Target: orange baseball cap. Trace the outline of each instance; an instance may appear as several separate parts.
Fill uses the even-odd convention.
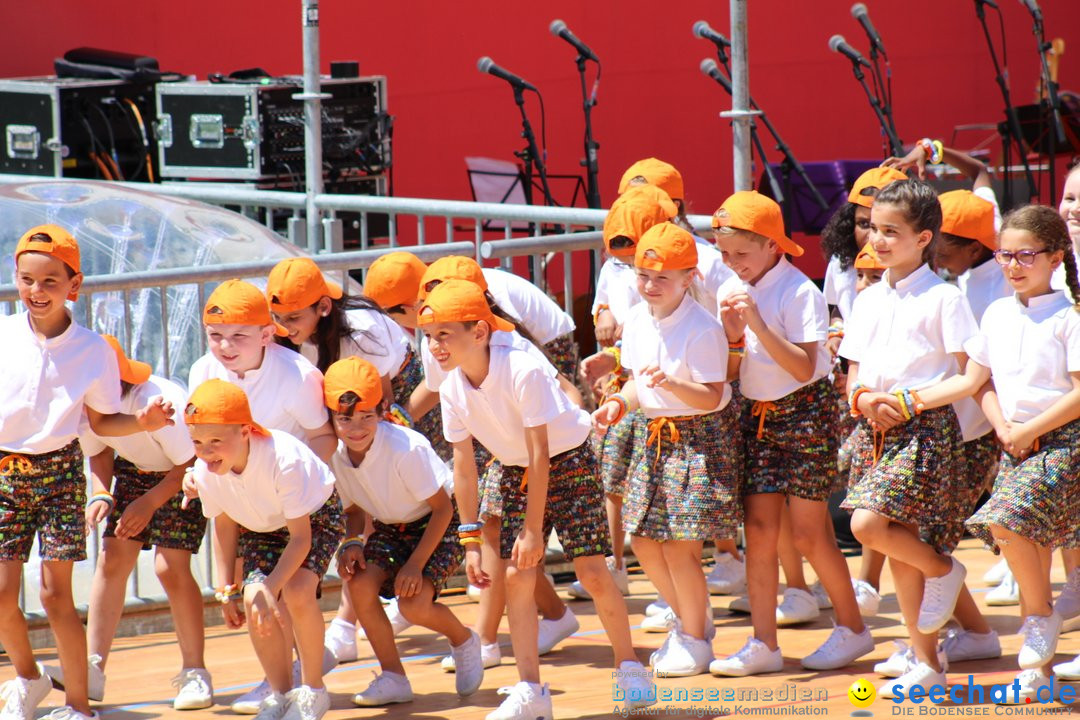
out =
[[[341,396],[348,392],[355,393],[360,399],[355,408],[361,410],[370,410],[376,407],[383,398],[382,382],[378,371],[372,363],[357,356],[351,356],[331,364],[324,375],[324,402],[331,411],[339,411]]]
[[[865,207],[871,207],[877,193],[865,193],[870,187],[878,191],[895,181],[908,179],[907,175],[903,172],[891,167],[877,167],[866,171],[856,179],[848,196],[848,202]]]
[[[110,346],[116,355],[119,367],[121,380],[136,385],[144,383],[151,377],[152,369],[149,364],[130,359],[126,355],[119,341],[113,335],[101,335]]]
[[[475,283],[484,291],[488,291],[488,284],[483,274],[481,266],[472,258],[465,256],[456,256],[452,255],[440,258],[431,263],[421,279],[418,296],[423,301],[438,283],[450,279],[466,280]]]
[[[426,264],[410,252],[397,251],[383,255],[376,259],[368,269],[363,290],[365,295],[385,310],[401,305],[411,305],[417,302],[421,280],[427,268]]]
[[[288,332],[284,327],[273,321],[267,299],[256,286],[238,279],[232,279],[221,283],[209,297],[204,308],[202,320],[204,324],[228,324],[261,326],[274,325],[276,335],[287,336]]]
[[[992,251],[997,249],[997,234],[994,227],[994,207],[992,203],[968,190],[953,190],[939,195],[942,212],[942,221],[941,232],[967,239],[977,241]]]
[[[458,322],[485,321],[495,330],[510,332],[515,330],[515,326],[508,321],[494,315],[481,288],[473,282],[459,279],[451,279],[439,283],[429,294],[418,312],[417,324],[421,326],[441,322]]]
[[[869,242],[862,247],[854,262],[855,269],[872,270],[886,270],[887,268],[882,264],[878,255]]]
[[[662,189],[653,185],[630,186],[613,202],[604,221],[603,238],[608,254],[617,257],[632,257],[634,253],[634,246],[648,229],[657,224],[665,222],[676,216],[678,211],[670,196]],[[612,248],[611,239],[622,236],[634,241],[632,245]]]
[[[24,233],[18,241],[15,251],[15,261],[23,252],[37,252],[50,255],[61,261],[77,274],[81,272],[81,257],[78,243],[72,234],[62,227],[51,224],[46,224],[33,227]],[[78,292],[68,294],[68,299],[72,301],[77,300]],[[33,236],[43,236],[35,240]]]
[[[714,214],[712,220],[713,228],[728,227],[751,232],[773,240],[784,252],[797,257],[803,255],[804,249],[789,238],[784,231],[784,223],[780,206],[773,200],[755,191],[739,191],[730,196]]]
[[[200,384],[190,396],[184,412],[184,420],[187,425],[208,424],[249,425],[254,433],[267,436],[271,433],[252,419],[247,396],[241,388],[222,379],[211,379]]]
[[[697,267],[698,257],[696,240],[689,232],[672,223],[661,223],[650,228],[643,234],[636,247],[634,263],[636,267],[657,271],[690,269]]]
[[[282,260],[271,271],[268,277],[265,295],[272,311],[278,313],[289,313],[311,306],[325,296],[339,300],[343,294],[342,287],[336,283],[326,280],[314,261],[307,257],[296,257]]]
[[[621,178],[618,191],[621,196],[630,186],[630,181],[637,177],[644,177],[648,183],[665,191],[672,200],[684,200],[684,187],[681,175],[674,166],[656,158],[647,158],[633,163],[625,172]]]

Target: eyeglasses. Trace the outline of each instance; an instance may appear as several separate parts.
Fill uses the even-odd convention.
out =
[[[1018,264],[1023,267],[1030,267],[1034,265],[1035,259],[1040,254],[1050,252],[1046,249],[1036,251],[1034,250],[1021,250],[1016,252],[1003,250],[998,250],[993,253],[997,262],[1003,266],[1008,266],[1015,259]]]

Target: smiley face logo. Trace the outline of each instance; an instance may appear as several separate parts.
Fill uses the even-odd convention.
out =
[[[870,706],[876,698],[876,692],[874,686],[864,679],[859,678],[848,689],[848,697],[853,706],[860,708],[865,708]]]

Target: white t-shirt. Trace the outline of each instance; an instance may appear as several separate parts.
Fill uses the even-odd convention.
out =
[[[494,331],[491,335],[490,346],[509,347],[525,352],[537,360],[546,370],[551,377],[557,377],[558,371],[547,359],[542,351],[515,331],[510,332]],[[421,336],[420,342],[421,350],[421,357],[425,378],[425,385],[431,392],[439,392],[440,387],[448,375],[439,365],[431,353],[426,336]]]
[[[203,460],[197,460],[192,470],[204,516],[211,518],[224,514],[248,530],[263,533],[275,531],[285,527],[287,520],[309,515],[321,508],[334,491],[334,478],[330,470],[304,443],[284,431],[272,430],[270,437],[251,434],[248,460],[243,472],[237,474],[230,471],[220,475],[209,472]]]
[[[845,270],[841,268],[840,259],[834,256],[828,262],[823,283],[823,295],[828,305],[837,307],[842,318],[846,321],[850,316],[856,293],[857,271],[853,264]]]
[[[440,490],[452,495],[453,487],[453,476],[446,464],[436,455],[427,439],[415,431],[387,422],[379,422],[373,442],[360,464],[354,465],[343,442],[339,442],[337,450],[331,459],[331,466],[336,478],[336,485],[344,506],[356,505],[380,522],[391,524],[412,522],[428,515],[430,510],[427,500]]]
[[[28,312],[0,317],[0,337],[5,338],[0,371],[0,449],[8,453],[35,455],[55,452],[77,438],[85,405],[102,414],[117,414],[121,408],[119,371],[114,350],[97,334],[80,326],[72,319],[67,329],[55,338],[40,340],[30,325]]]
[[[975,318],[979,323],[989,305],[999,299],[1011,296],[1012,292],[1001,266],[992,258],[982,264],[970,269],[957,278],[957,284],[968,300]]]
[[[972,360],[991,370],[997,396],[1005,419],[1014,422],[1027,422],[1046,410],[1073,388],[1068,373],[1080,371],[1080,315],[1063,292],[1057,291],[1031,299],[1026,307],[1015,297],[1001,299],[991,304],[984,315],[979,332],[965,343],[965,349]]]
[[[575,330],[574,321],[560,306],[533,283],[513,273],[493,268],[484,268],[482,271],[490,293],[500,308],[518,320],[538,342],[545,345],[555,339],[571,333]]]
[[[79,440],[85,457],[92,457],[111,447],[118,456],[132,463],[140,470],[152,472],[163,472],[171,470],[174,466],[186,464],[194,455],[194,448],[187,428],[184,422],[184,411],[187,401],[187,394],[181,386],[170,380],[152,375],[147,382],[134,386],[121,403],[121,412],[131,414],[146,406],[151,397],[159,395],[172,404],[175,411],[173,416],[174,424],[149,433],[141,432],[126,436],[101,437],[93,432],[85,415],[80,426]]]
[[[630,309],[642,300],[637,288],[636,270],[633,266],[609,257],[601,267],[597,281],[594,301],[591,314],[595,317],[601,305],[606,305],[612,314],[617,324],[624,324]]]
[[[958,369],[953,353],[964,352],[964,343],[977,332],[977,326],[967,301],[959,289],[945,282],[925,264],[892,287],[886,270],[883,280],[866,289],[857,296],[839,350],[839,355],[859,364],[858,381],[873,391],[891,392],[900,389],[921,390],[955,374]]]
[[[731,399],[731,387],[725,383],[721,400],[716,408],[704,410],[688,406],[669,390],[647,386],[647,377],[640,375],[645,368],[656,364],[669,377],[701,383],[726,382],[727,370],[727,341],[722,325],[687,293],[672,315],[658,320],[651,314],[649,305],[643,302],[632,309],[624,325],[621,358],[622,364],[633,372],[639,405],[648,418],[704,415],[724,408]]]
[[[460,368],[455,368],[439,388],[444,434],[448,442],[460,442],[472,437],[491,452],[493,456],[505,465],[528,467],[528,455],[524,428],[546,425],[550,457],[578,447],[587,440],[591,429],[590,415],[570,401],[547,369],[528,353],[509,347],[492,345],[490,349],[489,372],[479,387],[474,387]]]
[[[189,390],[193,392],[201,383],[213,378],[225,380],[241,388],[247,396],[253,419],[267,429],[283,430],[302,440],[306,439],[305,430],[314,430],[323,426],[330,419],[323,400],[323,374],[299,354],[282,346],[273,343],[266,347],[262,363],[259,368],[245,372],[243,378],[224,367],[210,352],[193,362],[189,377]]]
[[[698,258],[697,268],[702,276],[703,293],[702,304],[709,313],[715,317],[717,313],[716,300],[720,287],[736,275],[723,261],[722,254],[711,243],[695,235],[695,240],[697,244]]]
[[[771,357],[754,332],[747,326],[745,333],[746,353],[740,364],[740,392],[750,400],[771,401],[785,397],[795,391],[824,377],[830,371],[830,356],[824,344],[827,336],[829,320],[827,305],[823,293],[782,255],[777,264],[763,275],[755,285],[749,285],[735,276],[723,285],[718,293],[718,300],[722,300],[733,293],[745,291],[754,299],[764,323],[775,332],[793,344],[818,342],[814,372],[810,380],[802,383],[785,370]]]
[[[340,343],[339,359],[355,356],[368,360],[375,366],[381,376],[396,377],[410,348],[410,340],[398,324],[378,311],[362,308],[355,308],[347,311],[346,315],[353,330],[352,334],[341,338]],[[311,341],[301,344],[300,352],[313,366],[318,362],[318,346]]]

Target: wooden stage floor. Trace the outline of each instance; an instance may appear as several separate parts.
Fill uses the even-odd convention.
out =
[[[691,702],[662,699],[651,711],[634,715],[685,718],[733,716],[758,707],[771,715],[849,716],[854,709],[847,698],[847,687],[861,677],[877,686],[884,680],[873,673],[872,666],[893,652],[892,640],[903,637],[890,576],[886,569],[882,613],[869,621],[877,644],[875,652],[850,669],[836,672],[803,671],[798,660],[825,640],[831,628],[831,611],[824,611],[815,623],[779,632],[786,665],[782,673],[742,679],[719,679],[709,675],[656,681],[659,692],[700,689],[704,692],[733,689],[737,696],[771,689],[772,701]],[[245,632],[215,627],[208,630],[207,659],[215,683],[217,704],[208,710],[181,713],[171,710],[172,679],[180,657],[169,633],[119,639],[109,662],[107,702],[99,707],[104,720],[140,720],[151,717],[188,718],[232,716],[227,704],[262,677]],[[337,667],[326,679],[334,701],[327,720],[354,718],[482,718],[501,701],[496,689],[517,682],[504,619],[500,640],[504,649],[503,666],[488,670],[480,692],[462,701],[453,691],[453,676],[440,671],[439,660],[446,652],[446,642],[425,630],[411,627],[398,641],[417,698],[411,703],[383,708],[357,708],[351,702],[352,694],[365,687],[378,667],[363,640],[360,660]],[[542,675],[551,686],[556,718],[600,718],[614,715],[609,647],[590,602],[569,601],[582,629],[542,660]],[[1018,607],[987,608],[981,576],[996,560],[975,541],[965,540],[956,555],[968,568],[969,586],[1002,640],[1004,656],[996,660],[955,664],[949,674],[950,683],[967,684],[970,673],[976,684],[1010,683],[1016,672],[1016,653],[1020,645]],[[749,633],[749,617],[727,612],[729,597],[713,596],[717,634],[713,647],[718,654],[735,653]],[[628,597],[634,641],[642,661],[663,641],[664,635],[644,633],[638,628],[645,606],[655,595],[644,574],[631,574],[632,596]],[[459,594],[444,598],[466,623],[473,621],[477,606]],[[911,710],[913,716],[930,707],[904,704],[903,708],[879,699],[870,709],[877,716],[899,715],[898,710]],[[1058,663],[1080,651],[1080,633],[1066,633],[1059,644]],[[950,714],[973,711],[992,716],[1004,709],[989,705],[953,707]],[[63,701],[61,693],[53,691],[39,711],[40,715]],[[1052,705],[1016,709],[1022,711],[1072,710]],[[6,660],[0,667],[0,680],[8,680],[13,672]],[[1057,588],[1064,579],[1059,563],[1055,561],[1054,578]],[[47,649],[38,655],[43,662],[55,662],[55,653]],[[828,699],[800,700],[805,694]],[[854,571],[860,559],[849,559]]]

